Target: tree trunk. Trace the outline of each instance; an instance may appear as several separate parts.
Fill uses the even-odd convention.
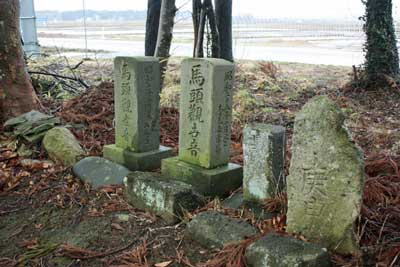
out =
[[[211,0],[204,0],[204,7],[206,11],[211,32],[211,45],[212,57],[215,58],[220,58],[220,48],[219,37],[219,33],[217,28],[216,19],[213,6]]]
[[[222,58],[233,62],[232,41],[232,0],[215,0],[215,13],[217,22],[217,26],[219,34],[220,59]]]
[[[155,56],[158,57],[161,63],[161,69],[162,81],[164,76],[164,75],[170,54],[169,55],[172,40],[174,23],[175,14],[177,10],[175,6],[175,0],[162,0],[159,25],[157,41]]]
[[[201,0],[193,0],[193,23],[195,36],[194,41],[194,50],[193,57],[204,57],[203,45],[204,43],[204,37],[206,22],[208,22],[211,33],[211,40],[211,56],[214,58],[219,58],[220,56],[219,37],[213,5],[211,0],[205,0],[201,4]]]
[[[30,81],[30,78],[27,72],[24,60],[19,27],[19,0],[0,0],[0,121],[4,121],[9,118],[14,117],[37,107],[37,98]]]
[[[145,48],[145,56],[154,56],[155,54],[155,50],[157,41],[157,37],[159,25],[160,15],[161,4],[161,0],[148,0],[148,5],[147,14],[146,25]]]
[[[193,57],[196,57],[197,49],[197,41],[199,33],[198,34],[199,29],[201,12],[202,7],[201,0],[193,0],[192,5],[192,16],[194,32],[194,40],[193,53]]]
[[[203,5],[200,13],[200,17],[199,26],[197,32],[198,36],[197,37],[197,41],[195,47],[195,58],[200,58],[204,57],[203,45],[204,37],[205,26],[206,18],[206,11]]]
[[[367,39],[365,46],[366,55],[365,70],[368,85],[377,86],[385,84],[388,76],[397,80],[399,77],[399,58],[392,14],[392,0],[366,0],[366,10],[364,30],[366,31]]]

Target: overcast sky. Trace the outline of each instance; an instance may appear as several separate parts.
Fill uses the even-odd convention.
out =
[[[361,0],[233,0],[233,11],[234,15],[243,14],[250,14],[256,16],[271,18],[338,18],[356,18],[362,15],[364,11]],[[147,6],[147,0],[85,0],[87,9],[98,10],[144,10]],[[34,0],[36,10],[57,10],[61,11],[68,10],[77,10],[82,9],[82,0]],[[187,10],[191,8],[191,0],[176,0],[177,6]],[[400,0],[393,0],[395,15],[397,17]]]

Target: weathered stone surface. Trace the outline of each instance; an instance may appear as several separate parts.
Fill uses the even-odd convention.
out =
[[[285,186],[284,168],[285,150],[286,139],[285,136],[285,128],[281,126],[277,126],[266,124],[257,123],[245,127],[244,132],[244,142],[243,147],[244,161],[243,194],[245,200],[258,201],[262,202],[265,199],[274,197],[277,193],[282,191]]]
[[[207,211],[199,214],[194,217],[191,222],[188,223],[185,233],[185,237],[194,240],[208,248],[221,248],[229,243],[242,240],[257,234],[256,228],[241,220],[228,217],[215,211]]]
[[[249,246],[246,250],[245,257],[246,255],[246,263],[251,267],[329,267],[331,266],[329,254],[326,249],[314,244],[304,242],[291,237],[280,236],[273,233],[269,233],[264,237]]]
[[[116,145],[121,148],[136,152],[146,152],[159,149],[159,138],[160,134],[159,117],[160,70],[158,58],[150,57],[116,57],[114,61],[114,75],[115,87],[114,91],[115,105],[115,133]]]
[[[179,221],[184,210],[191,211],[199,207],[205,203],[203,197],[196,193],[190,185],[177,181],[168,181],[154,173],[138,172],[133,172],[128,175],[124,181],[125,187],[125,196],[130,204],[137,208],[150,211],[160,216],[168,222],[173,223]]]
[[[208,169],[197,166],[193,164],[187,163],[180,160],[176,157],[172,157],[167,159],[162,160],[162,167],[161,171],[164,176],[169,177],[193,185],[196,191],[207,196],[223,196],[240,187],[242,183],[242,178],[243,172],[241,166],[232,163],[212,169]]]
[[[243,193],[241,192],[237,192],[222,202],[222,206],[225,208],[240,210],[245,210],[253,213],[255,219],[260,220],[264,220],[271,219],[277,215],[266,210],[261,203],[252,201],[245,201],[243,198]]]
[[[343,125],[344,116],[335,104],[326,97],[317,96],[304,106],[295,119],[290,174],[287,179],[288,206],[287,221],[287,231],[303,234],[310,240],[320,243],[324,246],[342,253],[358,253],[358,245],[355,238],[354,227],[354,222],[357,218],[361,207],[364,176],[362,155],[357,147],[352,143],[346,130]]]
[[[172,156],[172,149],[164,146],[160,146],[158,150],[148,151],[149,152],[136,153],[129,150],[120,148],[115,145],[107,145],[103,147],[103,157],[117,163],[122,165],[133,171],[148,171],[160,168],[162,159],[167,158]]]
[[[71,132],[67,128],[63,127],[55,127],[47,132],[43,139],[43,146],[52,160],[60,163],[67,167],[74,165],[78,160],[84,156],[85,152],[81,147],[79,143]]]
[[[186,162],[210,169],[227,164],[229,159],[230,140],[232,109],[232,90],[234,75],[234,65],[230,62],[220,59],[184,59],[182,65],[180,110],[179,135],[179,159]]]
[[[103,148],[103,156],[108,159],[125,166],[131,170],[151,170],[161,167],[161,159],[172,156],[172,150],[160,145],[159,105],[160,101],[160,68],[158,59],[151,57],[117,57],[114,62],[115,94],[115,107],[116,141],[115,145],[108,145]]]
[[[234,209],[239,209],[243,207],[244,205],[243,193],[241,192],[236,192],[236,193],[232,195],[227,198],[222,202],[222,206],[225,208]]]
[[[113,184],[117,185],[119,184],[123,184],[123,179],[127,176],[130,171],[125,167],[100,157],[88,157],[83,159],[74,165],[73,170],[74,174],[84,182],[92,184],[93,188],[97,188],[105,185],[109,185]]]
[[[179,156],[175,158],[163,159],[161,168],[163,175],[191,184],[200,193],[210,196],[222,196],[240,186],[242,181],[242,168],[234,164],[229,164],[230,132],[232,112],[232,87],[234,75],[234,65],[230,62],[219,59],[187,59],[182,62],[182,88],[180,106]]]

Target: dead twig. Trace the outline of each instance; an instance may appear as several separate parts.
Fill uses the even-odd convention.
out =
[[[75,81],[79,83],[87,89],[89,88],[89,85],[88,85],[80,78],[71,77],[58,74],[48,72],[40,71],[28,71],[29,74],[43,75],[50,76],[57,78],[65,79],[70,80],[71,80]]]
[[[8,211],[0,211],[0,216],[6,215],[12,213],[17,212],[19,211],[28,209],[28,207],[24,207],[22,208],[15,209]]]
[[[137,240],[133,240],[133,241],[122,247],[117,249],[103,252],[98,252],[84,249],[68,245],[62,245],[61,248],[61,254],[66,257],[83,260],[98,258],[102,258],[116,254],[128,249],[133,246],[139,241]],[[143,242],[146,242],[149,233],[148,231],[146,237],[142,238]]]

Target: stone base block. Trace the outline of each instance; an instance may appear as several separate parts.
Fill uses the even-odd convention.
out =
[[[267,266],[272,267],[291,267],[296,266],[319,267],[330,267],[331,265],[330,257],[328,251],[324,248],[316,244],[309,243],[293,238],[294,237],[283,236],[273,233],[269,233],[251,245],[246,249],[245,256],[247,265],[253,267],[263,267]]]
[[[103,157],[107,159],[117,163],[123,165],[132,171],[147,171],[156,169],[161,167],[161,160],[172,156],[172,149],[167,147],[162,146],[157,150],[147,152],[139,153],[134,152],[124,149],[120,148],[113,144],[114,145],[107,145],[103,147]]]
[[[166,177],[184,182],[192,185],[196,191],[206,196],[223,196],[232,191],[238,188],[242,185],[243,171],[241,166],[230,163],[226,165],[212,169],[207,169],[191,164],[179,160],[178,157],[174,157],[162,160],[161,173]]]
[[[192,190],[192,186],[178,181],[167,181],[162,179],[158,174],[147,172],[132,172],[124,179],[125,189],[125,195],[128,202],[135,207],[140,209],[149,211],[164,218],[169,223],[175,223],[182,219],[184,212],[195,210],[205,204],[204,198]]]

